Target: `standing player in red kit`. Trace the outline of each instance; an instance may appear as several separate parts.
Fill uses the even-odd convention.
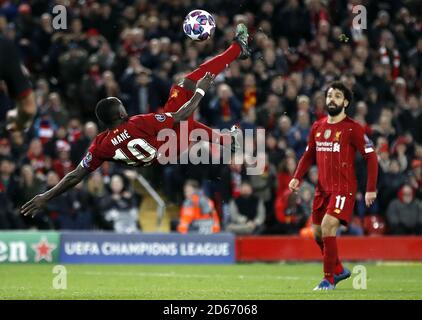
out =
[[[206,91],[212,83],[216,75],[224,70],[235,59],[247,59],[250,55],[248,44],[248,32],[245,24],[239,24],[236,29],[236,33],[233,43],[226,51],[202,64],[195,70],[187,75],[179,85],[172,87],[169,98],[164,108],[164,114],[148,114],[129,117],[121,101],[113,96],[99,101],[96,107],[96,116],[108,129],[99,134],[88,149],[87,153],[76,169],[69,173],[53,188],[37,196],[22,206],[21,211],[24,215],[35,215],[38,210],[45,206],[49,200],[56,197],[76,185],[105,161],[112,161],[134,166],[146,166],[156,162],[160,155],[158,149],[165,142],[158,139],[158,133],[164,129],[174,129],[178,134],[180,121],[188,120],[188,131],[195,129],[202,129],[206,131],[210,142],[216,143],[230,147],[234,151],[240,147],[238,139],[239,130],[233,127],[229,139],[225,139],[223,135],[218,134],[203,124],[193,120],[193,115]],[[179,155],[186,150],[176,150]]]
[[[299,162],[293,178],[288,185],[293,192],[298,190],[300,180],[315,160],[318,168],[318,179],[312,211],[312,220],[315,239],[321,250],[323,257],[324,278],[314,290],[333,290],[338,282],[351,276],[350,270],[342,266],[338,256],[336,236],[340,223],[347,226],[352,217],[357,189],[357,181],[355,171],[355,155],[358,150],[367,162],[367,182],[365,198],[366,205],[370,206],[376,198],[376,191],[378,171],[377,157],[372,143],[365,134],[363,128],[356,122],[346,115],[345,110],[352,100],[352,93],[342,82],[333,82],[326,91],[326,101],[328,116],[314,123],[310,133],[306,150]]]

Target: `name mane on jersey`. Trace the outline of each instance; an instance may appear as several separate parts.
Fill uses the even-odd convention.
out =
[[[121,133],[120,133],[115,137],[111,139],[112,144],[115,146],[120,143],[132,137],[128,134],[127,130],[125,130]]]
[[[320,141],[316,141],[316,151],[319,152],[340,152],[340,144],[337,142]]]

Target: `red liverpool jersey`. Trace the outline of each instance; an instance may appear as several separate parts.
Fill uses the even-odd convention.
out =
[[[160,130],[173,127],[174,122],[172,117],[169,113],[163,114],[151,114],[139,115],[130,117],[128,121],[111,130],[107,130],[99,134],[91,144],[86,155],[81,162],[81,166],[91,171],[95,170],[105,161],[113,161],[135,166],[146,166],[152,164],[157,158],[159,148],[165,141],[159,141],[157,135]]]
[[[357,181],[355,171],[355,159],[356,151],[359,151],[365,159],[367,163],[368,178],[366,191],[371,192],[376,191],[378,168],[377,157],[372,143],[365,134],[363,128],[355,121],[348,117],[337,123],[331,124],[327,122],[327,116],[314,123],[309,136],[307,148],[298,165],[294,178],[301,179],[306,172],[316,159],[318,170],[318,180],[317,191],[326,193],[341,192],[355,193],[357,190]]]

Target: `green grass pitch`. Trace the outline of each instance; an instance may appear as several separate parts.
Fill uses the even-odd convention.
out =
[[[156,300],[167,299],[200,300],[204,299],[217,300],[242,300],[255,299],[276,300],[301,299],[422,299],[422,263],[369,263],[365,264],[353,263],[345,263],[352,270],[355,265],[364,265],[367,273],[366,289],[353,289],[353,283],[362,284],[361,278],[356,278],[359,274],[353,274],[351,278],[340,283],[333,292],[317,292],[311,291],[321,279],[321,263],[282,263],[278,264],[252,263],[250,264],[220,265],[66,265],[67,273],[67,290],[58,290],[53,288],[53,278],[57,275],[53,273],[53,265],[26,265],[0,264],[0,300],[5,299],[129,299]]]

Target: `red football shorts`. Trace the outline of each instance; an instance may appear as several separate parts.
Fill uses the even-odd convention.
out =
[[[355,193],[329,193],[325,194],[316,192],[314,199],[312,210],[312,220],[313,224],[317,225],[321,225],[324,215],[328,214],[339,219],[341,223],[346,226],[348,225],[353,215],[354,210],[355,198]]]
[[[164,112],[175,112],[183,105],[188,101],[190,100],[193,95],[193,92],[182,87],[175,85],[174,84],[171,88],[170,92],[169,97],[164,107]]]

